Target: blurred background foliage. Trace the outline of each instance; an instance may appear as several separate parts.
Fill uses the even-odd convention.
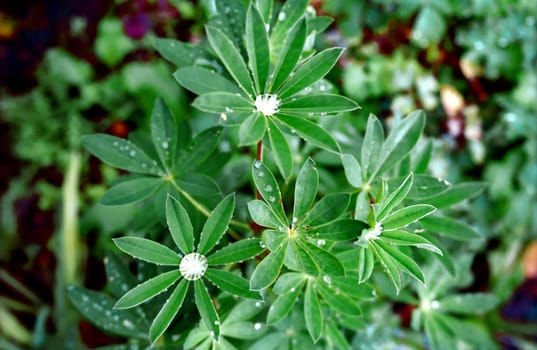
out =
[[[152,47],[154,36],[201,42],[204,22],[214,7],[212,1],[163,0],[33,1],[6,1],[0,3],[0,193],[1,199],[0,238],[0,349],[94,347],[118,342],[118,338],[106,334],[78,316],[65,299],[64,285],[75,282],[100,291],[105,285],[103,257],[111,245],[110,237],[126,227],[135,232],[152,229],[136,219],[135,207],[103,207],[95,203],[119,173],[81,152],[79,138],[83,133],[104,132],[121,137],[136,137],[139,130],[146,130],[155,98],[160,95],[178,118],[197,131],[205,129],[212,122],[191,107],[192,96],[173,80],[173,66],[161,58]],[[336,45],[348,47],[337,68],[328,77],[333,86],[362,105],[362,110],[333,122],[332,130],[339,133],[338,141],[362,137],[349,131],[346,122],[363,131],[369,112],[378,115],[386,125],[419,107],[427,113],[427,135],[433,146],[431,170],[434,175],[452,181],[487,181],[487,191],[475,200],[456,208],[454,214],[463,216],[487,238],[463,249],[472,259],[473,282],[465,284],[464,290],[492,291],[502,300],[502,308],[490,322],[498,344],[507,349],[530,349],[537,333],[537,122],[537,7],[533,0],[409,0],[330,0],[311,0],[311,11],[336,19],[315,44],[319,48]],[[389,318],[389,327],[356,332],[356,348],[375,348],[398,330],[407,328],[413,306],[400,302],[376,312]],[[220,185],[224,190],[246,184],[247,176],[229,179],[225,172],[247,168],[249,163],[237,158],[222,171]],[[322,174],[325,191],[343,178],[328,171]]]

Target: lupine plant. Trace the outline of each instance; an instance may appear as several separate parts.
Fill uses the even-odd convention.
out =
[[[171,39],[155,39],[155,48],[178,68],[174,75],[180,85],[195,94],[193,117],[174,116],[162,100],[157,100],[151,119],[150,137],[127,140],[103,134],[86,135],[82,141],[87,150],[105,163],[126,172],[101,199],[101,205],[135,205],[147,231],[131,230],[128,235],[114,239],[115,246],[136,260],[110,253],[105,260],[111,296],[72,285],[68,290],[72,302],[84,316],[103,329],[129,338],[129,342],[114,349],[180,346],[205,349],[348,348],[352,345],[377,348],[397,344],[426,344],[435,349],[448,349],[460,342],[470,346],[495,346],[476,312],[486,312],[497,306],[495,296],[484,293],[459,295],[456,288],[467,284],[468,264],[459,256],[452,258],[449,250],[459,242],[471,243],[483,239],[470,225],[452,217],[464,207],[459,204],[483,191],[483,183],[452,184],[427,174],[432,147],[423,134],[426,117],[420,110],[385,125],[375,115],[363,116],[356,102],[337,93],[335,86],[324,78],[343,55],[343,48],[315,49],[315,36],[329,26],[331,18],[315,16],[307,0],[290,0],[281,5],[269,0],[245,1],[215,1],[206,28],[206,39],[196,46]],[[401,327],[378,317],[394,301],[416,307],[410,329],[372,338],[374,327]],[[470,324],[481,331],[476,339],[455,336]],[[200,118],[212,121],[193,138],[190,127]],[[360,123],[366,127],[363,137],[358,133]]]

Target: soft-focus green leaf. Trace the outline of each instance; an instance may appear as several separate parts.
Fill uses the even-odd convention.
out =
[[[254,104],[247,99],[237,94],[226,92],[209,92],[197,97],[192,104],[195,107],[203,111],[217,114],[237,112],[250,112],[254,110]]]
[[[198,310],[203,321],[205,325],[211,332],[211,336],[216,340],[218,340],[220,333],[220,321],[214,305],[211,300],[211,298],[202,280],[198,279],[199,280],[194,281],[195,301]]]
[[[214,284],[222,290],[237,296],[245,298],[258,300],[262,300],[262,299],[258,292],[250,291],[249,286],[249,282],[245,279],[238,275],[227,271],[221,270],[211,269],[207,269],[204,276]]]
[[[311,282],[309,282],[306,287],[304,303],[304,315],[308,331],[314,342],[317,342],[319,339],[323,330],[323,315],[320,303]]]
[[[136,173],[156,175],[160,174],[161,170],[156,167],[156,162],[148,156],[139,148],[130,141],[113,136],[104,134],[94,134],[92,135],[86,135],[82,137],[82,143],[88,151],[106,163],[110,165],[118,168]]]
[[[118,300],[114,306],[115,309],[127,309],[138,305],[154,297],[164,291],[173,284],[181,277],[178,269],[174,269],[174,270],[160,274],[138,285],[129,291]]]
[[[288,242],[284,241],[272,252],[261,261],[254,271],[251,277],[250,282],[250,289],[255,290],[260,290],[267,287],[273,283],[279,275],[284,260],[286,249],[287,251]]]
[[[136,258],[152,263],[160,265],[178,265],[180,262],[180,255],[169,248],[159,243],[140,237],[125,236],[123,237],[112,239],[117,247],[124,252]]]
[[[202,95],[211,92],[226,92],[235,94],[241,92],[240,88],[232,82],[213,71],[200,67],[190,66],[192,67],[184,67],[177,70],[173,75],[180,85],[198,95]]]
[[[307,277],[305,274],[296,272],[288,272],[281,275],[278,279],[274,285],[272,289],[275,294],[281,295],[285,294],[293,290],[301,287]]]
[[[158,154],[162,163],[166,165],[167,167],[172,168],[176,157],[177,133],[177,128],[176,121],[163,99],[158,98],[155,103],[151,119],[151,129],[152,139]]]
[[[287,181],[292,174],[293,170],[293,155],[291,149],[287,140],[277,124],[273,122],[272,118],[267,118],[268,124],[268,134],[270,146],[274,158],[280,172],[283,178]]]
[[[327,49],[321,52],[304,62],[284,84],[278,89],[277,93],[283,101],[288,97],[292,96],[323,77],[329,72],[336,63],[343,51],[343,48],[336,48]]]
[[[234,194],[230,194],[221,201],[211,213],[204,226],[200,235],[200,240],[198,250],[200,254],[204,255],[211,251],[218,242],[227,229],[234,211],[235,203],[235,198]]]
[[[445,191],[434,196],[421,199],[420,202],[430,204],[440,209],[449,207],[466,199],[469,199],[479,194],[485,189],[486,185],[481,182],[467,182],[454,185],[449,188]]]
[[[237,263],[255,257],[265,249],[261,245],[262,241],[258,238],[247,238],[228,245],[207,257],[209,265],[220,265]]]
[[[315,227],[320,225],[324,225],[333,221],[340,217],[344,213],[348,206],[350,198],[348,194],[342,193],[333,193],[324,197],[316,203],[303,220],[301,224],[306,226]]]
[[[377,156],[379,159],[375,168],[372,172],[373,173],[372,177],[381,175],[392,168],[396,163],[400,161],[409,154],[419,140],[425,124],[425,114],[421,111],[415,111],[403,119],[393,127],[390,133],[383,144],[379,155]]]
[[[451,294],[439,300],[441,310],[443,310],[458,314],[465,314],[469,315],[480,314],[487,312],[493,309],[498,305],[499,301],[495,295],[486,293],[469,293],[467,294]]]
[[[172,238],[177,246],[185,255],[194,252],[194,239],[193,228],[188,213],[180,203],[175,198],[168,196],[166,203],[166,216],[167,224],[171,233]]]
[[[349,184],[356,188],[360,188],[362,185],[362,171],[360,165],[353,155],[349,154],[343,154],[341,157],[342,164],[344,169],[347,180]]]
[[[161,178],[147,177],[142,177],[121,182],[109,189],[99,201],[100,204],[113,206],[118,205],[123,205],[135,203],[143,200],[149,197],[159,190],[159,189],[164,183]]]
[[[294,194],[294,198],[293,217],[298,219],[302,217],[310,207],[314,201],[316,196],[319,184],[319,175],[314,161],[309,157],[302,167],[297,177]]]
[[[239,146],[245,146],[254,144],[263,138],[264,135],[267,128],[266,122],[266,118],[260,113],[253,113],[243,121],[240,126],[239,131]]]
[[[413,176],[411,172],[405,179],[401,185],[396,189],[382,202],[380,207],[377,212],[376,217],[377,221],[381,221],[400,203],[405,199],[412,186],[413,182]]]
[[[392,213],[388,216],[382,221],[382,226],[384,230],[396,229],[404,227],[434,212],[436,208],[430,205],[424,204],[418,204],[410,206],[398,210]]]
[[[324,129],[320,126],[306,119],[278,114],[277,119],[297,133],[301,137],[313,145],[332,152],[339,152],[339,146],[331,135]]]
[[[448,217],[438,216],[430,216],[420,220],[420,223],[424,229],[430,232],[440,233],[438,234],[444,235],[450,238],[462,241],[468,241],[479,238],[481,237],[479,233],[475,231],[472,227],[464,223]]]
[[[384,132],[382,124],[376,116],[371,113],[368,118],[367,124],[361,151],[361,162],[364,179],[370,179],[370,176],[377,167],[377,164],[384,140]]]
[[[340,95],[330,94],[311,94],[313,95],[300,96],[283,102],[280,107],[280,113],[296,116],[307,116],[332,114],[355,110],[359,108],[359,104],[348,98]]]
[[[178,284],[153,321],[149,333],[150,339],[153,343],[165,332],[179,311],[187,292],[189,285],[189,281],[183,279]]]
[[[191,66],[195,64],[195,60],[204,59],[209,59],[209,55],[200,46],[182,42],[174,39],[153,37],[153,46],[164,58],[179,67]]]
[[[255,185],[261,196],[281,222],[283,226],[287,226],[287,218],[282,205],[282,196],[278,184],[270,170],[260,161],[256,160],[252,166],[252,175]]]
[[[264,92],[269,70],[270,61],[269,44],[267,32],[263,18],[256,7],[251,4],[248,9],[246,17],[245,32],[246,43],[245,44],[249,60],[249,64],[254,80],[257,93],[260,94]]]
[[[243,322],[234,322],[230,323],[226,317],[226,321],[222,324],[222,335],[228,337],[239,339],[248,340],[253,340],[258,339],[263,336],[266,332],[268,328],[261,323]],[[235,349],[235,347],[232,348]]]
[[[211,46],[230,74],[241,88],[247,95],[253,95],[254,93],[253,87],[249,72],[245,63],[238,49],[234,45],[232,41],[223,33],[219,29],[207,26],[206,29],[208,39]]]

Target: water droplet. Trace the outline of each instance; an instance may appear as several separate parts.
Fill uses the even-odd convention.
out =
[[[164,141],[163,143],[162,141],[161,147],[166,150],[166,148],[167,150],[169,146],[168,142]]]
[[[257,170],[258,169],[262,166],[262,162],[260,160],[256,160],[254,164],[254,166]]]
[[[440,303],[436,300],[432,301],[430,305],[432,309],[438,309],[440,307]]]
[[[234,110],[230,107],[225,107],[226,114],[227,113],[232,113],[233,111]]]
[[[264,172],[263,171],[259,171],[257,175],[260,177],[264,177]]]
[[[317,245],[320,247],[325,245],[326,243],[327,242],[323,239],[320,239],[317,241]]]
[[[294,288],[293,286],[290,290],[290,292],[295,292],[296,290],[295,286]]]
[[[297,217],[293,217],[292,219],[292,223],[295,224],[298,220],[298,218]]]
[[[275,202],[276,198],[274,196],[270,196],[269,199],[270,202]]]
[[[219,325],[221,323],[217,320],[215,320],[214,323],[215,325]]]
[[[278,16],[278,20],[281,21],[285,20],[286,16],[286,13],[284,12],[280,12]]]
[[[264,242],[260,242],[260,246],[262,249],[266,249],[266,244],[265,246]]]
[[[273,187],[270,185],[266,185],[265,187],[265,191],[270,192],[274,191],[273,190]]]
[[[261,307],[262,306],[262,302],[258,301],[255,303],[256,308],[257,307]]]
[[[331,283],[332,281],[330,276],[326,275],[323,276],[323,281],[329,285],[331,285]]]
[[[130,321],[131,320],[125,319],[122,323],[125,327],[130,329],[134,328],[134,324]]]
[[[131,150],[129,154],[131,157],[135,157],[136,155],[136,151],[132,150]]]

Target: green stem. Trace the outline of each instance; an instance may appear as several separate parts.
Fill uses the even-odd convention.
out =
[[[14,289],[24,296],[30,300],[35,304],[41,304],[43,303],[36,294],[35,294],[24,285],[14,278],[6,271],[4,269],[0,269],[0,278]]]

